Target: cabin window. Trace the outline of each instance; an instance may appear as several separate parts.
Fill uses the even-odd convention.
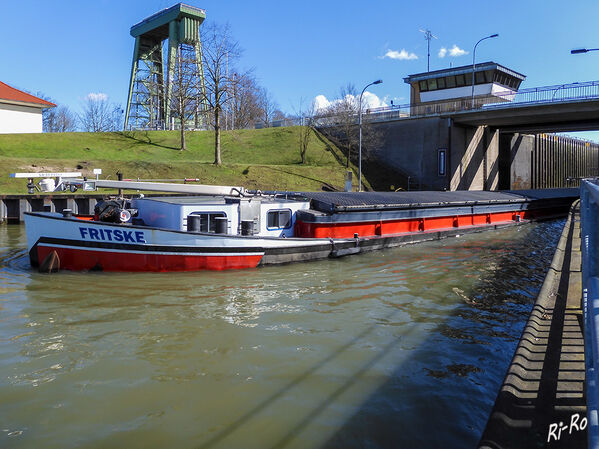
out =
[[[496,82],[507,87],[509,86],[509,78],[506,74],[500,73],[496,73],[495,76],[495,82]]]
[[[457,85],[456,84],[455,76],[450,76],[446,77],[446,84],[447,88],[453,88]]]
[[[445,82],[445,78],[438,78],[437,81],[437,85],[438,89],[445,89],[446,85]]]
[[[267,214],[267,229],[287,229],[291,227],[292,221],[292,214],[290,209],[284,209],[282,210],[269,210]]]
[[[190,215],[196,215],[200,216],[200,227],[199,232],[210,233],[216,233],[216,218],[223,217],[227,217],[226,213],[222,212],[194,212]]]
[[[431,90],[436,90],[437,88],[437,80],[435,79],[429,79],[428,82],[428,89]]]
[[[428,90],[427,83],[425,80],[419,82],[420,91],[426,91]]]
[[[465,82],[464,75],[462,74],[455,76],[456,80],[456,85],[459,87],[465,86]]]
[[[475,80],[476,84],[484,84],[485,82],[485,72],[476,72],[475,76]]]

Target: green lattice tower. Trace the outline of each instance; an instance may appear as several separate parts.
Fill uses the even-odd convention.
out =
[[[202,9],[180,3],[161,11],[145,19],[131,28],[130,33],[135,41],[124,129],[171,129],[174,121],[173,106],[173,92],[177,93],[176,77],[184,73],[187,78],[192,77],[188,84],[196,89],[193,111],[187,114],[186,121],[193,120],[196,127],[201,126],[204,119],[203,114],[206,110],[205,88],[199,28],[206,16]],[[163,43],[167,40],[168,55],[165,62],[163,54]],[[163,69],[166,62],[166,71]]]

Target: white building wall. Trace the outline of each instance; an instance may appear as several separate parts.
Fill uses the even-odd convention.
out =
[[[448,100],[469,98],[472,94],[472,85],[455,88],[443,89],[427,92],[421,92],[421,101],[424,102],[441,101]],[[491,95],[503,97],[505,101],[512,101],[515,95],[515,91],[507,88],[496,83],[488,83],[484,84],[478,84],[474,86],[474,96],[482,96]]]
[[[42,108],[15,105],[0,103],[0,134],[15,133],[42,133]]]

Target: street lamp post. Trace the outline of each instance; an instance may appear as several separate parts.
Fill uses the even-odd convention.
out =
[[[492,34],[494,35],[487,36],[481,39],[475,44],[473,52],[473,59],[472,80],[472,108],[474,108],[474,95],[475,75],[475,59],[476,49],[479,43],[487,39],[498,37],[498,34]]]
[[[571,50],[571,54],[577,54],[586,53],[592,51],[598,51],[599,49],[599,48],[588,49],[584,48],[579,48],[581,49],[575,49]]]
[[[359,192],[362,192],[362,97],[365,91],[369,86],[382,83],[383,81],[380,79],[366,85],[362,91],[359,98]]]

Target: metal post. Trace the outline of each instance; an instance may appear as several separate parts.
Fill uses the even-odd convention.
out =
[[[126,111],[125,120],[123,128],[126,132],[128,125],[132,98],[136,75],[138,67],[139,52],[140,46],[140,38],[136,36],[133,55],[133,59],[131,71],[130,82],[128,96]]]
[[[362,98],[365,91],[369,86],[382,83],[381,78],[365,86],[360,95],[359,100],[359,192],[362,192]]]
[[[475,44],[473,52],[473,59],[472,80],[472,109],[474,109],[474,95],[475,75],[475,55],[478,44],[484,40],[492,38],[498,37],[498,34],[494,34],[489,36],[488,36],[481,39]]]

